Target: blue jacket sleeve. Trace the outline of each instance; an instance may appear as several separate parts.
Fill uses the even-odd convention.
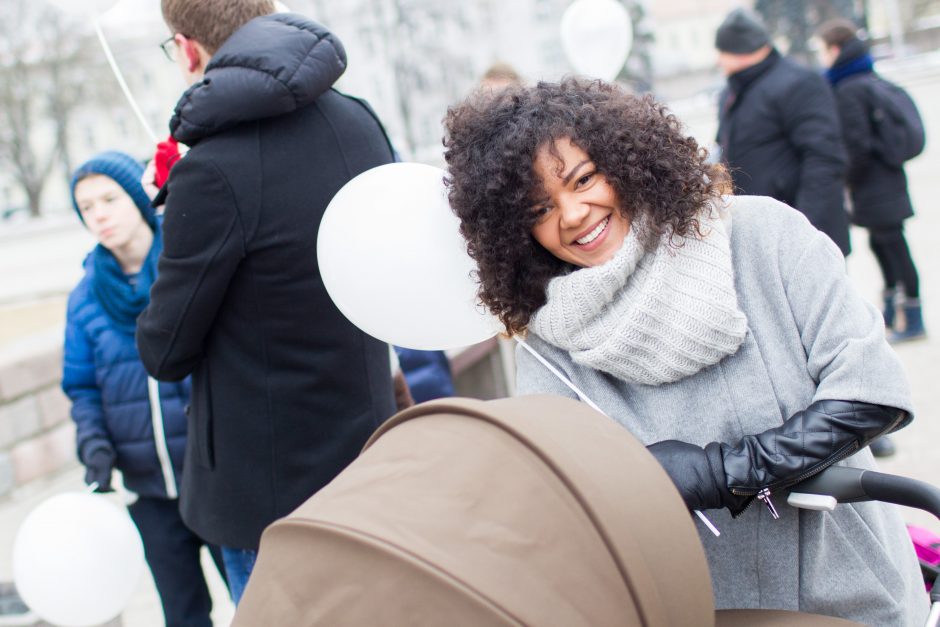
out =
[[[105,423],[100,390],[97,384],[93,344],[78,319],[77,308],[70,298],[67,317],[63,364],[62,389],[72,402],[71,415],[76,425],[76,442],[79,459],[84,463],[93,452],[100,448],[113,449]]]

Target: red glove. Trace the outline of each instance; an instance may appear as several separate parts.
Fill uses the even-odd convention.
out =
[[[173,166],[181,157],[177,141],[171,136],[165,140],[157,144],[157,148],[153,160],[155,168],[154,183],[158,188],[162,187],[166,181]]]

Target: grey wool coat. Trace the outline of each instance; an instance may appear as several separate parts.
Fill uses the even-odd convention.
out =
[[[558,368],[597,405],[646,444],[673,438],[702,446],[714,440],[734,444],[742,437],[774,427],[818,399],[853,400],[913,410],[903,367],[885,340],[881,315],[856,292],[846,276],[843,256],[831,240],[811,226],[802,214],[768,197],[728,197],[731,220],[731,252],[739,305],[748,317],[747,338],[735,354],[680,381],[660,386],[634,385],[575,363],[566,352],[529,333],[529,344]],[[697,522],[710,566],[717,608],[783,609],[830,615],[878,626],[922,626],[929,608],[913,548],[899,514],[891,506],[878,503],[843,504],[830,513],[787,507],[784,494],[774,501],[781,517],[775,521],[758,501],[735,520],[724,510],[707,512],[722,534],[717,538]],[[552,393],[570,397],[575,394],[521,347],[517,352],[517,388],[519,394]],[[851,467],[874,468],[874,460],[867,448],[842,462]]]

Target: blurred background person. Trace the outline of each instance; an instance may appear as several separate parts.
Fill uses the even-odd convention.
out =
[[[825,75],[834,87],[849,164],[847,182],[852,202],[852,222],[869,230],[869,245],[876,258],[884,280],[883,311],[886,327],[890,330],[889,341],[898,342],[924,338],[926,334],[921,309],[919,276],[904,234],[904,221],[914,215],[903,163],[882,153],[886,142],[896,148],[907,141],[903,127],[897,137],[879,137],[879,133],[890,133],[899,127],[879,120],[886,115],[885,107],[893,106],[887,99],[894,98],[899,88],[875,74],[868,44],[857,36],[857,26],[848,20],[838,19],[823,23],[818,32],[823,45],[821,55],[828,69]],[[922,140],[923,127],[915,110],[909,122],[919,127]],[[897,307],[901,304],[904,324],[900,325]],[[910,152],[920,152],[916,146]]]
[[[838,114],[831,89],[821,76],[783,57],[771,44],[768,32],[757,15],[744,9],[734,9],[717,29],[715,45],[719,52],[718,63],[727,77],[727,85],[720,96],[718,138],[722,159],[727,164],[737,193],[773,197],[803,212],[813,225],[831,238],[845,255],[850,252],[848,218],[844,208],[844,178],[846,159],[840,135]]]
[[[484,73],[478,87],[493,90],[498,90],[510,86],[517,85],[521,85],[523,82],[519,74],[510,64],[503,62],[496,62],[489,67]]]
[[[125,487],[138,497],[127,509],[141,534],[146,556],[162,605],[167,627],[211,627],[212,604],[200,561],[200,549],[206,543],[183,523],[177,501],[186,440],[186,419],[184,408],[189,399],[189,380],[160,384],[147,376],[135,345],[136,318],[148,302],[162,245],[159,222],[140,182],[144,167],[128,155],[112,151],[97,155],[79,167],[71,180],[72,200],[80,219],[99,242],[85,260],[85,275],[71,293],[68,304],[62,387],[72,402],[71,414],[77,429],[77,455],[86,468],[85,481],[101,492],[111,492],[112,469],[121,470]],[[206,544],[222,573],[220,549]]]

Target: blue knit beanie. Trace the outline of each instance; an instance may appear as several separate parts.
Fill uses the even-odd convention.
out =
[[[126,153],[115,151],[106,151],[95,156],[77,168],[72,177],[70,187],[73,206],[80,218],[84,221],[75,199],[75,187],[80,180],[90,175],[95,174],[107,176],[119,184],[135,203],[146,223],[154,230],[156,226],[156,215],[149,198],[143,188],[141,181],[144,169],[142,164]]]

